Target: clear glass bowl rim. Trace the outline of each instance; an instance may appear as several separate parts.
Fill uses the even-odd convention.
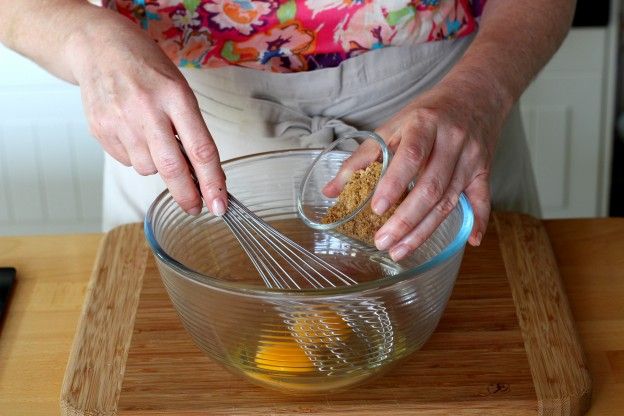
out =
[[[267,288],[261,286],[227,281],[194,271],[170,256],[162,249],[155,236],[151,219],[154,209],[164,199],[170,196],[169,190],[165,190],[151,203],[144,220],[144,232],[149,246],[158,259],[181,276],[209,288],[246,296],[259,297],[300,297],[311,298],[318,297],[350,295],[361,292],[375,290],[407,280],[416,279],[425,272],[441,264],[463,249],[472,230],[474,219],[473,210],[466,196],[462,193],[459,198],[458,203],[462,213],[462,224],[452,242],[436,255],[427,261],[411,268],[394,275],[352,285],[317,289],[289,289]],[[232,163],[257,159],[262,159],[273,156],[281,157],[290,155],[322,151],[322,149],[309,149],[280,150],[260,153],[231,159],[223,163],[224,167]]]

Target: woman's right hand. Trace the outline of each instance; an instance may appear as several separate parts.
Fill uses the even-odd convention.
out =
[[[203,198],[208,208],[216,215],[223,215],[227,206],[225,176],[221,167],[217,149],[201,115],[195,96],[181,73],[157,45],[138,27],[124,17],[103,9],[89,8],[87,12],[95,16],[66,39],[64,50],[74,78],[80,86],[83,104],[92,133],[111,156],[126,166],[132,166],[141,175],[160,174],[177,203],[188,213],[197,214],[201,211]],[[180,139],[200,186],[201,196],[194,182],[188,164],[177,143],[176,134]]]

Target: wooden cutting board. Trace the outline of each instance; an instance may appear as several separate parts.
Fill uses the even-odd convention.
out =
[[[385,375],[368,384],[338,394],[309,397],[290,396],[257,387],[227,372],[198,349],[183,329],[162,285],[153,258],[146,245],[140,223],[123,226],[108,233],[101,245],[67,367],[60,399],[62,415],[241,415],[274,414],[353,415],[582,415],[590,405],[591,383],[587,367],[547,235],[539,221],[527,216],[495,213],[486,237],[479,248],[467,248],[456,286],[438,328],[426,345]]]

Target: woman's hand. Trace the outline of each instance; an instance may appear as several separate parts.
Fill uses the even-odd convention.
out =
[[[394,152],[394,156],[371,201],[372,210],[380,216],[396,202],[413,180],[415,185],[387,222],[375,235],[375,243],[378,249],[387,251],[396,262],[412,252],[430,236],[457,204],[460,193],[464,192],[470,201],[475,214],[475,223],[469,242],[473,245],[479,245],[487,226],[490,210],[489,176],[490,166],[497,139],[508,111],[494,95],[488,95],[484,88],[462,84],[453,85],[442,81],[437,86],[420,96],[376,131]],[[324,191],[328,196],[337,196],[351,172],[366,166],[379,156],[379,148],[374,142],[370,141],[362,145],[344,164],[336,178],[327,185]]]
[[[80,86],[84,108],[92,133],[110,155],[126,166],[132,166],[141,175],[160,174],[177,203],[186,211],[197,215],[202,207],[202,195],[207,207],[216,215],[224,214],[227,205],[225,181],[217,149],[204,122],[192,91],[180,72],[155,43],[130,21],[107,10],[93,9],[93,18],[76,33],[69,36],[64,49],[75,79]],[[188,165],[178,145],[177,134],[187,154],[201,189],[201,196],[194,182]]]
[[[475,214],[475,222],[469,243],[478,246],[486,229],[490,210],[490,197],[488,179],[492,157],[504,121],[513,105],[533,78],[559,47],[569,28],[574,12],[574,0],[530,0],[519,2],[500,0],[488,0],[483,11],[476,36],[463,56],[436,86],[415,100],[377,131],[395,152],[395,156],[372,198],[372,210],[380,215],[404,192],[410,180],[415,179],[415,186],[388,221],[375,235],[376,246],[380,249],[389,249],[392,259],[400,260],[422,243],[437,227],[457,203],[459,194],[464,191],[471,203]],[[348,161],[341,172],[324,190],[328,196],[337,195],[351,172],[366,165],[376,158],[378,145],[363,145]]]

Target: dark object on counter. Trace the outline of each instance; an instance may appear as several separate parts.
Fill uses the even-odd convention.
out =
[[[9,301],[15,281],[16,272],[15,268],[9,267],[0,268],[0,329],[1,329],[3,320],[7,310]]]
[[[612,171],[610,197],[609,215],[615,217],[624,217],[624,192],[622,191],[624,188],[624,162],[624,137],[620,137],[618,138],[616,133],[616,137],[613,142]]]

